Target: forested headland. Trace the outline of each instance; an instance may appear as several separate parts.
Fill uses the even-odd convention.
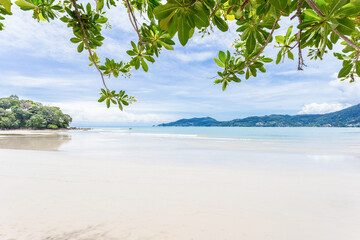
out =
[[[236,119],[229,121],[217,121],[216,119],[209,117],[200,118],[182,119],[177,121],[158,125],[163,127],[170,126],[175,126],[188,127],[192,126],[199,127],[249,127],[360,127],[360,104],[358,104],[339,111],[325,114],[311,114],[287,115],[274,114],[265,116],[253,116],[240,119]]]
[[[69,115],[62,112],[59,107],[50,106],[46,106],[41,103],[23,99],[19,99],[19,97],[15,95],[11,95],[10,97],[0,98],[0,129],[19,129],[23,128],[42,129],[49,129],[68,128],[72,120],[72,119]]]

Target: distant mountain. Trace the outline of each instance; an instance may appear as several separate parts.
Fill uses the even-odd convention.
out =
[[[167,126],[179,126],[183,127],[196,126],[213,127],[211,126],[226,127],[290,127],[360,127],[360,104],[335,112],[323,114],[290,115],[282,115],[254,116],[241,119],[236,119],[229,121],[217,121],[216,119],[209,117],[200,118],[182,119],[174,122],[159,124],[158,126],[166,127]]]

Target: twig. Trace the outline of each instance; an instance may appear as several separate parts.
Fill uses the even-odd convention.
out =
[[[82,30],[84,37],[85,43],[87,47],[88,51],[94,65],[100,74],[102,79],[103,84],[108,93],[110,93],[112,96],[111,92],[108,88],[105,82],[104,75],[102,71],[101,71],[94,58],[90,47],[87,35],[81,19],[81,18],[76,2],[76,0],[72,0],[72,2],[74,6],[76,14]]]
[[[250,2],[250,0],[245,0],[245,2],[241,5],[240,9],[241,9],[242,12],[245,8]]]
[[[341,38],[347,43],[351,46],[360,51],[360,46],[356,44],[347,37],[344,35],[338,32],[337,29],[333,28],[331,28],[335,33],[336,34]],[[326,17],[319,7],[311,0],[305,0],[312,9],[320,16],[324,18]]]
[[[299,29],[297,35],[298,53],[298,71],[303,70],[303,67],[306,66],[303,59],[301,45],[301,37],[302,29]],[[298,3],[297,7],[297,11],[295,15],[291,18],[291,21],[294,17],[298,16],[297,17],[300,25],[302,23],[301,14],[301,9],[303,1],[304,0],[300,0]]]
[[[269,44],[270,40],[271,39],[277,25],[281,15],[280,15],[275,22],[269,35],[265,43],[258,54],[249,62],[244,67],[237,71],[232,74],[236,74],[249,67],[252,63],[258,59],[263,52],[267,45]]]
[[[95,2],[96,8],[96,12],[99,13],[98,0],[94,0]]]
[[[139,53],[141,56],[142,48],[143,48],[145,44],[142,40],[142,36],[140,32],[137,24],[137,20],[131,8],[131,6],[128,0],[124,0],[124,1],[126,4],[128,11],[128,13],[129,19],[132,25],[138,36],[140,44],[141,44],[139,49]]]

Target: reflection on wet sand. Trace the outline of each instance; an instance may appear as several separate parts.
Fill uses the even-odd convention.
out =
[[[59,149],[61,145],[70,141],[71,140],[71,136],[64,134],[53,133],[49,134],[4,134],[0,133],[0,149],[8,149],[31,150],[55,151]]]

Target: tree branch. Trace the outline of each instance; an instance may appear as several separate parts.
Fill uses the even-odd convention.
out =
[[[281,15],[280,15],[275,22],[269,35],[266,41],[258,54],[249,62],[244,67],[237,71],[232,74],[236,74],[249,67],[252,63],[258,59],[263,52],[266,47],[269,43],[271,39],[277,25]]]
[[[76,2],[76,0],[72,0],[72,2],[74,6],[77,17],[83,33],[85,42],[86,45],[90,56],[94,65],[100,74],[102,79],[103,84],[105,88],[110,95],[112,95],[110,90],[108,88],[105,82],[104,75],[102,71],[100,69],[95,60],[89,44],[88,38],[84,27],[82,22],[81,18]]]
[[[128,11],[128,13],[129,19],[132,25],[138,36],[141,47],[140,46],[139,50],[140,55],[142,51],[142,47],[145,45],[142,40],[142,36],[140,32],[137,24],[137,20],[131,8],[131,6],[128,0],[124,0],[124,1],[126,4]]]
[[[301,37],[302,29],[299,29],[297,35],[298,54],[298,71],[303,70],[302,66],[306,66],[303,59],[301,45]],[[297,7],[297,11],[295,15],[290,19],[292,20],[296,15],[297,17],[300,25],[302,23],[301,14],[301,9],[303,1],[304,0],[300,0],[298,3]]]
[[[337,29],[331,28],[334,32],[336,34],[341,38],[347,43],[351,46],[360,51],[360,46],[356,44],[347,37],[344,35],[338,32]],[[308,4],[318,15],[322,17],[326,17],[319,7],[312,1],[314,0],[305,0]]]

